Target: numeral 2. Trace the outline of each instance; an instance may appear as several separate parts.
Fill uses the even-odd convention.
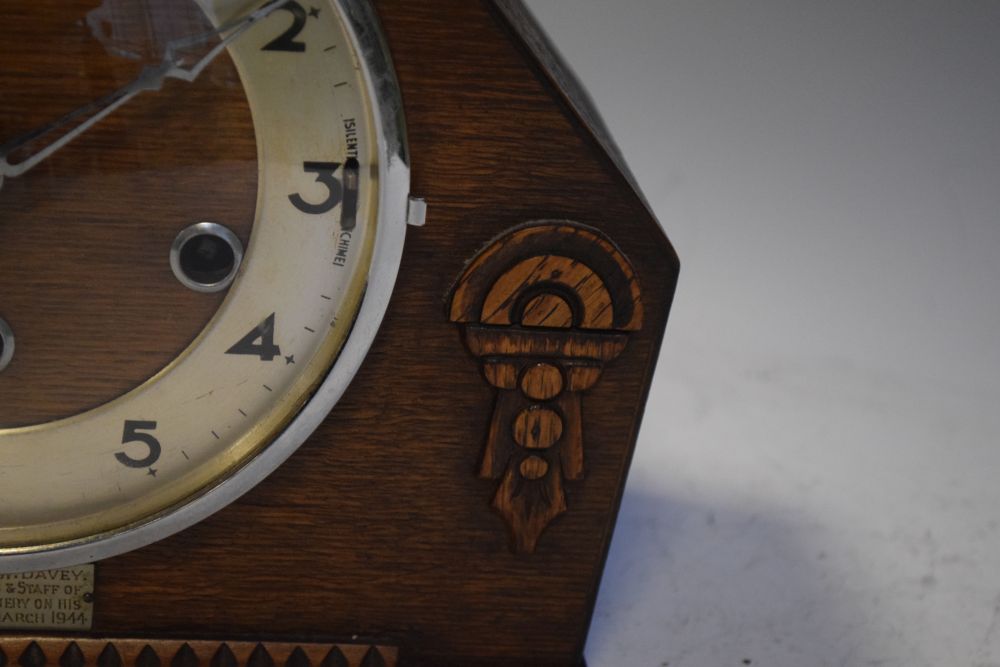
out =
[[[279,10],[290,12],[293,16],[293,22],[289,29],[263,47],[263,51],[302,52],[306,51],[306,44],[294,40],[301,32],[306,24],[308,16],[306,11],[298,2],[292,1],[279,8]]]

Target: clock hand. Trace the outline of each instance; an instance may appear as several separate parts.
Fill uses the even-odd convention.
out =
[[[23,175],[50,157],[142,92],[159,90],[167,78],[171,78],[193,83],[211,63],[232,43],[256,23],[287,4],[291,0],[273,0],[262,7],[215,30],[179,38],[168,43],[160,63],[145,67],[135,79],[112,93],[87,104],[50,123],[23,134],[0,146],[0,190],[6,177],[15,178]],[[176,55],[179,51],[201,45],[221,36],[220,42],[191,66],[185,66],[183,57]],[[58,137],[43,148],[15,163],[9,162],[9,155],[46,135]],[[87,118],[81,123],[76,123],[82,118]]]

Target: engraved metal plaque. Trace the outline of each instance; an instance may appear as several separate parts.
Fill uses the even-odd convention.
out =
[[[94,565],[86,565],[64,569],[15,574],[0,574],[0,629],[90,630],[92,623],[94,602]]]

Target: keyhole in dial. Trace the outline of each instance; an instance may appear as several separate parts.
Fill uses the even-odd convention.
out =
[[[171,248],[170,260],[172,269],[178,280],[187,287],[195,291],[208,293],[221,291],[229,287],[235,277],[243,258],[243,245],[231,230],[219,223],[203,222],[188,227],[178,234]]]

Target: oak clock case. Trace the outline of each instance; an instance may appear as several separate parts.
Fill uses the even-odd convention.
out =
[[[223,0],[18,0],[5,6],[0,42],[0,572],[12,573],[98,561],[87,626],[67,635],[41,625],[0,624],[0,662],[41,665],[403,665],[578,664],[677,273],[676,258],[587,100],[520,2]]]

